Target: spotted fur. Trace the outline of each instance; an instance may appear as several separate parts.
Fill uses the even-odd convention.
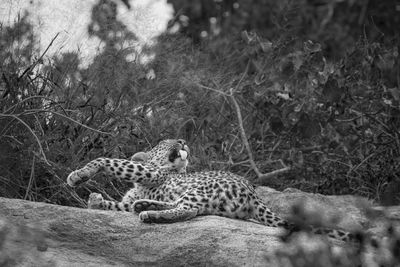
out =
[[[66,180],[71,187],[86,181],[95,174],[101,171],[125,181],[130,181],[135,183],[133,188],[127,192],[121,202],[105,201],[100,194],[92,193],[89,199],[89,208],[122,211],[134,211],[139,214],[140,220],[146,223],[171,223],[190,219],[200,215],[216,215],[244,220],[253,219],[265,225],[275,227],[283,227],[290,230],[294,230],[294,225],[275,214],[267,207],[257,195],[254,188],[245,178],[229,172],[217,171],[186,173],[187,159],[182,157],[183,152],[190,152],[184,140],[165,140],[148,152],[135,155],[131,158],[137,161],[118,159],[99,158],[92,161],[82,168],[71,173]],[[310,230],[318,234],[324,234],[341,240],[348,241],[354,237],[351,233],[333,229],[315,228],[310,226]]]

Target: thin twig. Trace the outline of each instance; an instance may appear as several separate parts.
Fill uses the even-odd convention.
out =
[[[50,102],[54,102],[54,103],[56,102],[52,99],[48,97],[39,95],[34,95],[36,96],[30,96],[26,98],[23,99],[9,108],[5,111],[3,112],[5,113],[9,113],[12,109],[25,102],[32,99],[38,98],[50,101]]]
[[[209,90],[215,92],[219,94],[221,94],[225,96],[228,96],[228,94],[222,91],[209,87],[199,84],[196,84],[198,87]]]
[[[32,110],[27,110],[20,114],[16,114],[19,115],[29,115],[33,113],[46,112],[47,112],[60,116],[73,122],[85,128],[98,133],[108,135],[112,135],[112,133],[105,132],[98,130],[95,129],[79,122],[67,116],[55,111],[48,110],[34,109],[30,109]],[[0,116],[2,115],[1,113]]]
[[[24,195],[24,200],[27,200],[28,194],[29,196],[29,191],[30,191],[32,186],[34,177],[35,161],[35,154],[32,159],[32,163],[30,177],[27,189],[26,190],[25,197]]]
[[[18,78],[19,81],[26,73],[27,73],[31,70],[42,60],[44,56],[52,45],[56,38],[58,37],[59,33],[57,33],[53,39],[51,41],[45,50],[39,58],[31,65],[26,69],[25,70]]]

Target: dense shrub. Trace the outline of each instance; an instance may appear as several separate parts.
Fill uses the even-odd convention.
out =
[[[384,27],[387,37],[379,39],[366,35],[360,39],[358,31],[336,36],[337,29],[346,27],[357,19],[355,13],[339,13],[347,5],[361,5],[352,1],[340,1],[332,6],[325,4],[319,9],[308,1],[297,2],[295,11],[288,0],[285,4],[268,1],[270,8],[264,22],[261,15],[244,16],[248,6],[244,3],[233,13],[242,19],[223,23],[222,32],[199,40],[180,34],[165,34],[159,38],[157,46],[147,49],[157,54],[155,60],[146,66],[126,60],[126,50],[118,47],[121,38],[136,39],[135,35],[117,20],[115,3],[101,0],[93,11],[93,22],[101,26],[89,28],[89,32],[99,38],[107,45],[88,68],[79,67],[79,54],[65,53],[45,63],[37,53],[31,27],[24,18],[12,28],[3,27],[1,31],[0,138],[1,158],[0,195],[68,205],[84,206],[87,195],[94,190],[112,198],[119,198],[128,185],[99,178],[75,190],[69,189],[63,182],[70,171],[99,156],[125,157],[156,144],[161,138],[186,138],[192,149],[191,170],[210,169],[229,169],[259,183],[273,186],[279,189],[291,186],[310,191],[334,194],[350,193],[366,196],[389,204],[399,202],[389,191],[397,192],[398,183],[399,129],[399,62],[398,49],[391,29],[394,17]],[[281,168],[281,162],[291,167],[291,171],[274,179],[258,180],[249,163],[249,155],[243,145],[235,109],[229,96],[231,92],[239,104],[244,121],[243,125],[256,163],[262,174]],[[323,13],[334,7],[334,16],[322,27]],[[150,68],[157,74],[154,80],[145,78]],[[380,10],[385,8],[380,5],[366,10],[383,14]],[[114,14],[103,21],[102,11]],[[338,54],[331,52],[332,44],[340,50]],[[209,16],[202,16],[200,21],[209,21]],[[281,12],[286,8],[289,13]]]

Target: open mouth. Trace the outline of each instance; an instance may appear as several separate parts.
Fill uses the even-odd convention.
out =
[[[189,149],[187,145],[182,146],[184,147],[173,149],[172,153],[169,156],[169,160],[170,162],[174,162],[177,158],[179,158],[184,161],[185,159],[186,161],[189,155]]]

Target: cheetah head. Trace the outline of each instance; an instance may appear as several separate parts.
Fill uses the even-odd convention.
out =
[[[180,139],[169,139],[161,141],[156,147],[147,152],[139,152],[133,155],[131,158],[132,161],[141,161],[146,162],[158,167],[172,167],[179,172],[186,172],[186,167],[188,164],[188,157],[190,152],[189,148],[184,140]]]

